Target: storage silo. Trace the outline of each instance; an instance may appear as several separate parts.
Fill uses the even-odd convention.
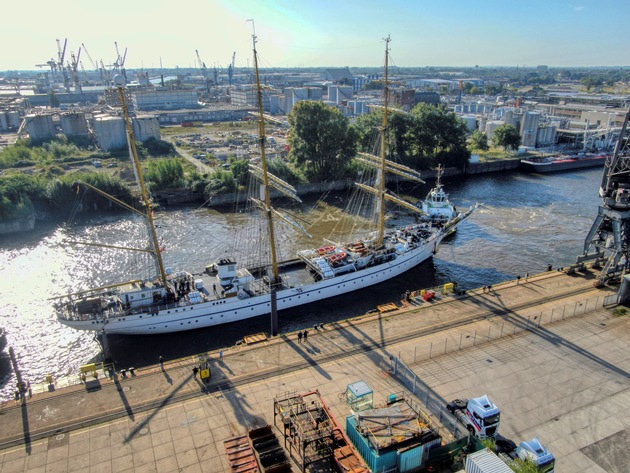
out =
[[[114,116],[102,115],[98,115],[94,117],[94,129],[98,145],[101,150],[106,151],[120,149],[127,147],[127,139],[125,126],[123,118]]]
[[[9,128],[12,128],[17,129],[20,127],[21,121],[20,115],[18,111],[13,110],[9,110],[11,111],[6,112],[7,119]]]
[[[159,122],[157,117],[152,115],[145,115],[143,116],[138,116],[132,120],[135,139],[142,142],[146,141],[151,138],[161,139]]]
[[[540,113],[534,112],[528,112],[523,115],[521,124],[521,128],[520,132],[522,139],[522,145],[529,147],[536,147],[536,142],[537,132],[540,119]]]
[[[69,137],[82,136],[87,136],[89,133],[85,114],[80,112],[69,112],[61,115],[60,118],[62,133]]]
[[[488,138],[488,140],[492,140],[493,139],[495,130],[505,124],[501,121],[488,121],[485,125],[485,132]]]
[[[477,118],[474,116],[465,115],[467,116],[461,116],[460,118],[464,123],[466,126],[468,131],[471,132],[475,131],[477,128]]]
[[[0,115],[0,131],[8,131],[9,129],[7,114],[1,110]]]
[[[27,115],[25,118],[27,131],[31,140],[40,141],[50,139],[55,137],[55,130],[52,115]]]

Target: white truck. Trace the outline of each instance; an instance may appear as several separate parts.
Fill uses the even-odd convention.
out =
[[[500,411],[496,405],[490,401],[487,395],[480,396],[482,397],[467,399],[457,399],[447,404],[447,408],[468,431],[472,435],[482,439],[496,436],[500,421]]]
[[[554,473],[555,467],[555,456],[542,444],[538,438],[522,442],[517,446],[511,440],[498,436],[496,442],[498,455],[508,465],[517,458],[523,460],[530,460],[535,463],[540,473]]]

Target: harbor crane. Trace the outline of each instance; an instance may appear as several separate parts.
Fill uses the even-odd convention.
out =
[[[117,57],[113,65],[113,67],[116,72],[120,72],[127,82],[126,71],[124,68],[127,52],[127,48],[125,48],[123,55],[120,54],[117,42],[114,42],[116,51]]]
[[[585,240],[583,254],[577,258],[577,265],[583,265],[583,261],[594,260],[594,267],[602,268],[598,279],[598,285],[604,285],[610,282],[618,282],[630,269],[630,151],[629,140],[626,134],[630,113],[630,107],[626,114],[613,155],[607,158],[599,191],[599,195],[602,199],[602,203],[598,208],[598,213],[592,226]]]
[[[235,60],[236,52],[233,52],[231,64],[228,67],[228,78],[229,86],[231,86],[233,81]]]
[[[64,65],[64,61],[66,52],[67,44],[67,38],[65,38],[63,47],[62,48],[60,39],[56,39],[58,50],[58,55],[57,68],[61,71],[63,79],[63,83],[64,87],[67,91],[70,91],[69,83],[69,79],[67,70]]]
[[[204,79],[205,85],[206,93],[210,94],[210,80],[208,76],[208,71],[205,63],[202,61],[198,51],[199,50],[195,50],[196,55],[199,66],[202,70],[202,74]]]
[[[74,52],[71,52],[71,60],[68,64],[68,68],[72,73],[75,88],[75,92],[79,94],[83,93],[77,69],[79,64],[82,49],[80,47],[76,56],[75,56]]]

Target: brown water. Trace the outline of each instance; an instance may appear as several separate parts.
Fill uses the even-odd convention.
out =
[[[594,220],[599,202],[597,191],[601,176],[601,168],[553,175],[497,174],[445,180],[445,188],[460,210],[477,201],[485,204],[455,234],[444,242],[434,259],[397,278],[368,289],[305,307],[280,312],[280,331],[285,332],[367,312],[380,304],[397,300],[405,290],[425,288],[456,280],[463,290],[514,278],[518,274],[542,272],[551,263],[554,267],[570,265],[581,251],[584,238]],[[150,274],[150,267],[134,253],[109,251],[85,246],[68,246],[62,243],[68,240],[95,241],[123,246],[139,246],[144,240],[144,231],[139,219],[116,215],[64,226],[40,225],[31,233],[0,237],[0,324],[7,330],[9,343],[15,350],[23,375],[32,382],[40,382],[48,372],[60,377],[76,373],[79,366],[100,355],[100,347],[93,334],[70,329],[57,322],[48,298],[68,291],[130,279],[141,273]],[[231,255],[235,242],[250,249],[260,246],[260,236],[255,232],[245,231],[250,215],[193,207],[159,211],[159,230],[166,248],[164,258],[167,266],[197,272],[220,256]],[[160,354],[169,359],[231,345],[247,334],[269,330],[269,321],[266,316],[248,321],[184,333],[158,336],[108,337],[113,357],[120,367],[155,363]],[[347,198],[345,193],[327,195],[325,202],[308,201],[290,211],[311,224],[308,229],[314,235],[311,240],[283,226],[278,237],[283,258],[292,257],[297,250],[322,245],[331,232],[339,241],[352,224],[340,212]],[[0,381],[0,398],[11,398],[15,381],[10,373]],[[430,184],[405,191],[417,199],[425,196]],[[397,224],[410,224],[412,216],[396,215]],[[0,359],[2,375],[7,373],[6,359]]]

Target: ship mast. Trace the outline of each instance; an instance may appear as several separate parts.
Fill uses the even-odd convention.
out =
[[[388,70],[389,48],[390,36],[384,39],[386,45],[385,50],[385,72],[384,95],[384,107],[382,124],[381,129],[381,142],[380,167],[377,174],[379,183],[378,204],[379,219],[378,238],[378,244],[382,244],[384,240],[385,226],[385,208],[386,178],[386,165],[387,141],[386,143],[388,120],[388,100],[389,96],[388,81]]]
[[[118,85],[117,87],[122,106],[127,134],[128,144],[135,175],[141,190],[141,197],[145,210],[144,215],[151,239],[153,250],[151,251],[155,256],[162,283],[168,289],[166,272],[165,270],[153,217],[153,203],[145,184],[142,173],[131,120],[129,114],[123,85]],[[114,80],[124,81],[121,75]]]
[[[257,37],[253,31],[252,38],[254,62],[258,104],[259,120],[258,119],[259,129],[259,140],[261,155],[261,162],[262,186],[261,190],[263,194],[261,198],[264,203],[263,210],[267,218],[268,230],[271,252],[271,259],[273,280],[271,282],[272,286],[279,282],[279,273],[275,239],[275,232],[273,218],[274,212],[271,205],[270,186],[270,178],[267,169],[265,146],[266,137],[265,130],[263,100],[259,74],[256,44]]]

